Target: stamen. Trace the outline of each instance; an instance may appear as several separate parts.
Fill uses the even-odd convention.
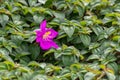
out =
[[[43,36],[43,39],[48,40],[48,38],[51,36],[48,36],[52,33],[50,31],[46,32]]]

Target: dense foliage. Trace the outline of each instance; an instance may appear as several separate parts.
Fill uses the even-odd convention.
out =
[[[120,0],[0,0],[0,80],[120,80],[120,60],[119,62],[120,56]],[[55,42],[59,45],[59,49],[51,49],[46,51],[42,50],[39,46],[35,41],[36,35],[35,30],[39,28],[39,25],[43,19],[46,19],[48,24],[47,25],[48,28],[51,28],[59,32],[59,34],[55,40]]]

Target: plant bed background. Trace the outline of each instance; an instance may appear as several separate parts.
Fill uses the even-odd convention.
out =
[[[0,80],[120,80],[120,0],[0,0]],[[40,24],[45,18],[47,21],[47,27],[56,30],[59,34],[54,40],[60,47],[57,49],[52,48],[48,50],[42,50],[39,45],[35,40],[36,36],[35,30],[38,29]]]

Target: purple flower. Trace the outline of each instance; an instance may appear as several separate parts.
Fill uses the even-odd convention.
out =
[[[36,34],[36,42],[40,44],[40,46],[43,50],[47,50],[51,48],[52,48],[52,47],[57,49],[58,47],[58,46],[53,40],[58,34],[59,33],[54,30],[50,28],[46,28],[46,25],[47,23],[45,19],[44,21],[42,21],[40,25],[40,29],[35,30]]]

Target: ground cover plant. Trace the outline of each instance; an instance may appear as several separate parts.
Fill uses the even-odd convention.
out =
[[[120,80],[120,0],[0,0],[0,80]],[[56,45],[45,43],[47,42],[42,39],[50,40]],[[40,27],[45,20],[46,23],[44,28]],[[49,37],[49,35],[55,33],[56,31],[56,35],[52,35],[53,37]],[[39,41],[40,35],[45,36]],[[41,29],[42,33],[37,33]]]

